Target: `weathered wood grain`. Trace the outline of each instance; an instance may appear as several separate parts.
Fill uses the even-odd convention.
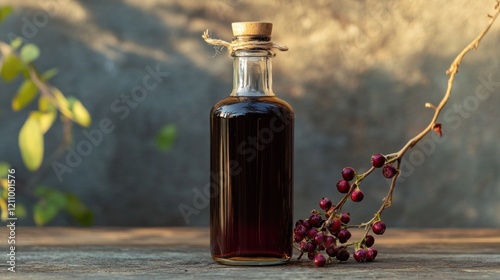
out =
[[[376,261],[372,263],[356,263],[352,258],[346,263],[336,263],[324,268],[317,268],[307,261],[298,261],[294,259],[287,265],[267,267],[233,267],[214,264],[210,257],[209,250],[209,234],[207,228],[73,228],[48,227],[46,228],[18,228],[16,234],[16,273],[8,273],[5,261],[1,263],[1,279],[68,279],[72,278],[133,279],[218,279],[222,278],[263,279],[301,279],[324,278],[365,279],[483,279],[500,279],[500,229],[388,229],[385,235],[376,238],[375,247],[380,251]],[[359,236],[362,232],[354,231],[354,237]],[[2,228],[2,237],[7,232]],[[4,256],[8,252],[0,252]],[[7,250],[5,245],[1,250]]]

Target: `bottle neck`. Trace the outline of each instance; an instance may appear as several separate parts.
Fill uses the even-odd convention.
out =
[[[270,52],[266,50],[240,50],[233,53],[234,60],[233,64],[234,68],[233,77],[233,91],[231,92],[231,96],[274,96],[272,89],[272,71],[271,58],[272,56]]]

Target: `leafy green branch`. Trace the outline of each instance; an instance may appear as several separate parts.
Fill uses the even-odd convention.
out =
[[[25,187],[23,191],[28,192],[32,185],[36,184],[49,165],[43,165],[44,153],[44,136],[54,124],[58,114],[63,125],[63,139],[54,153],[47,159],[48,164],[62,155],[67,146],[71,144],[72,138],[72,125],[75,123],[83,127],[88,127],[91,123],[91,117],[84,105],[76,97],[67,97],[56,87],[50,84],[49,80],[57,74],[57,69],[51,69],[44,72],[39,72],[32,63],[40,57],[40,50],[36,45],[31,43],[23,44],[23,38],[17,38],[8,43],[0,41],[0,78],[7,83],[15,82],[19,76],[23,78],[21,83],[12,99],[11,107],[14,112],[18,112],[26,108],[36,101],[37,105],[36,109],[31,111],[19,132],[18,143],[23,162],[27,169],[32,172],[38,171],[34,177]],[[65,211],[74,219],[84,225],[91,225],[93,217],[89,209],[74,195],[70,193],[65,193],[46,186],[36,186],[32,193],[39,199],[34,206],[33,212],[34,220],[37,225],[43,225],[52,220],[61,210]],[[5,220],[7,211],[5,191],[8,185],[3,184],[2,170],[10,168],[8,163],[0,162],[0,185],[4,188],[4,192],[0,198],[1,219]],[[0,7],[0,23],[14,11],[11,6]]]
[[[57,73],[57,69],[51,69],[41,74],[40,75],[31,63],[39,57],[40,52],[37,46],[33,44],[26,44],[21,47],[22,43],[22,38],[17,38],[9,44],[0,41],[0,51],[2,55],[2,59],[0,63],[0,75],[4,81],[11,82],[20,75],[24,76],[24,80],[21,84],[12,100],[12,110],[15,112],[22,110],[33,102],[38,96],[38,110],[31,111],[27,119],[21,129],[19,135],[19,146],[24,163],[30,171],[35,171],[40,167],[43,159],[44,149],[43,135],[51,128],[59,111],[63,122],[74,122],[84,127],[88,127],[91,122],[91,117],[86,109],[79,100],[73,97],[67,98],[64,95],[59,89],[49,84],[47,81]]]

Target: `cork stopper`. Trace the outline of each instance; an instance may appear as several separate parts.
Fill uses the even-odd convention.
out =
[[[272,30],[272,23],[264,22],[233,22],[232,25],[233,35],[236,36],[271,36]]]

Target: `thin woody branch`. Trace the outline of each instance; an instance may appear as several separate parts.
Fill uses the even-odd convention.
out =
[[[397,180],[400,175],[401,160],[406,153],[431,131],[437,132],[440,137],[442,135],[441,124],[437,121],[443,109],[446,105],[451,95],[454,81],[463,58],[472,50],[476,50],[480,43],[491,27],[500,13],[500,0],[497,0],[494,9],[494,13],[488,15],[489,20],[485,27],[455,58],[446,72],[449,77],[446,91],[440,103],[436,106],[430,103],[426,103],[424,107],[433,109],[434,113],[432,118],[428,125],[418,134],[407,142],[398,152],[386,155],[376,154],[372,156],[372,167],[364,173],[356,174],[352,168],[344,168],[342,175],[344,179],[337,183],[337,187],[344,195],[334,206],[327,198],[323,198],[320,202],[320,206],[324,211],[326,219],[318,228],[320,233],[329,231],[334,236],[343,244],[335,249],[344,251],[347,246],[354,246],[356,249],[354,257],[357,261],[370,261],[374,259],[377,253],[367,242],[374,242],[373,236],[368,236],[371,230],[374,234],[382,234],[385,230],[385,225],[381,220],[381,215],[383,211],[392,205],[393,193],[396,187]],[[339,220],[342,220],[344,213],[339,214],[343,206],[348,200],[350,196],[353,201],[362,201],[351,197],[355,190],[359,190],[362,181],[376,169],[383,167],[384,176],[391,179],[390,187],[380,207],[371,219],[367,222],[356,225],[347,225],[348,221],[340,223]],[[295,236],[304,235],[304,231],[310,226],[311,219],[316,220],[320,219],[321,212],[313,210],[309,219],[303,221],[299,220],[297,225],[294,230]],[[349,238],[345,239],[345,233],[341,235],[342,230],[345,231],[350,228],[365,228],[364,233],[362,237],[359,241],[350,243],[345,243]],[[334,247],[324,248],[329,256],[327,263],[331,263],[335,259],[339,261],[347,260],[346,256],[339,251],[331,253]],[[304,252],[313,253],[307,243],[312,243],[309,240],[305,245],[296,241],[300,245],[301,257]],[[311,238],[311,232],[307,232],[308,239],[317,243],[317,235]],[[344,173],[345,169],[349,169],[353,175],[346,177]],[[321,267],[325,263],[317,264],[315,258],[315,264]],[[349,181],[355,179],[353,183],[349,185]],[[332,208],[327,208],[330,204]],[[367,241],[369,237],[372,241]],[[340,241],[342,237],[345,241]],[[338,184],[342,181],[342,185]]]

